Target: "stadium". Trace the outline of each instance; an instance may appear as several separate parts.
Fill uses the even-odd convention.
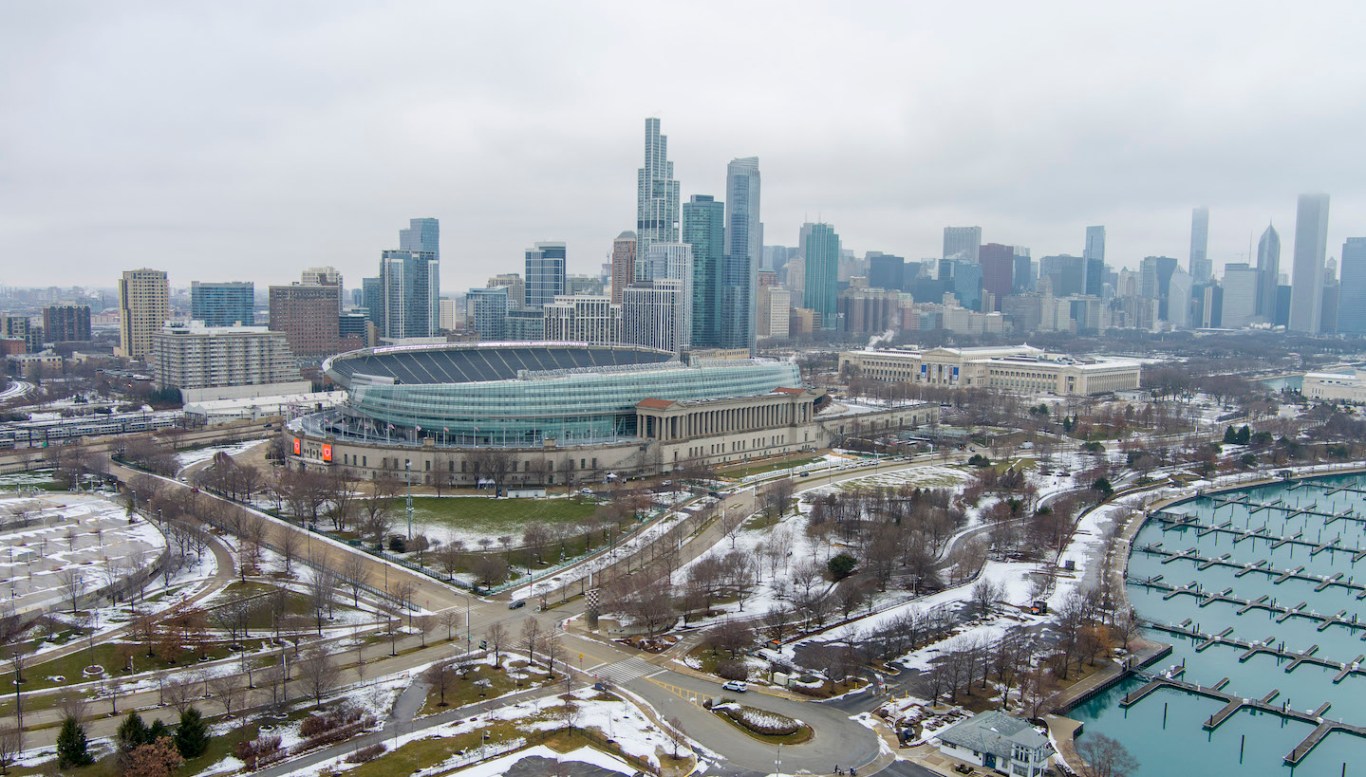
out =
[[[537,342],[388,346],[343,353],[324,362],[323,370],[349,397],[340,407],[295,418],[287,425],[288,447],[298,465],[347,466],[363,476],[411,473],[415,482],[466,485],[493,477],[510,484],[553,485],[609,475],[630,476],[661,474],[693,464],[716,464],[825,447],[829,440],[816,416],[831,403],[823,392],[801,388],[799,370],[793,363],[747,359],[681,361],[674,353],[639,347]]]

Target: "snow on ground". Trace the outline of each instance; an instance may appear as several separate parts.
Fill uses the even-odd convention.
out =
[[[634,705],[626,701],[597,699],[597,693],[589,689],[574,691],[573,711],[566,710],[564,701],[557,696],[532,699],[513,705],[509,705],[470,718],[423,729],[417,729],[384,741],[394,749],[420,739],[445,738],[482,730],[492,721],[514,721],[522,731],[559,730],[571,724],[580,728],[596,728],[613,741],[626,753],[658,765],[658,750],[672,751],[672,741]],[[491,766],[502,761],[504,767],[527,755],[544,754],[533,748],[512,754],[505,759],[484,762],[472,770],[460,771],[461,775],[496,775],[502,773]],[[355,767],[338,758],[291,772],[287,777],[311,777],[319,772],[342,771]],[[453,756],[438,764],[414,773],[420,775],[435,775],[473,763],[471,754]],[[632,775],[636,769],[613,757],[591,751],[594,755],[576,759],[601,758],[604,766],[609,759],[620,766],[607,766]],[[488,748],[495,753],[507,746],[494,744]],[[680,747],[680,754],[692,754],[687,745]],[[559,756],[559,760],[570,760],[570,755]]]
[[[526,758],[539,757],[561,764],[573,762],[582,762],[594,765],[607,770],[629,775],[639,773],[635,767],[620,759],[587,747],[583,747],[565,754],[561,754],[545,746],[535,746],[503,757],[477,764],[459,771],[460,777],[498,777],[503,774],[516,763]]]
[[[264,444],[267,440],[252,440],[239,443],[211,446],[178,452],[175,457],[180,470],[211,459],[220,452],[226,453],[230,456],[237,456],[246,452],[259,445]]]

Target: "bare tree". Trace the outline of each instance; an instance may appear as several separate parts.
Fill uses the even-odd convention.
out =
[[[278,527],[276,534],[276,549],[279,553],[284,563],[283,571],[286,577],[292,576],[292,564],[299,555],[303,537],[299,533],[288,527]]]
[[[495,662],[495,667],[501,667],[501,653],[508,639],[508,631],[506,625],[501,622],[495,622],[488,627],[485,632],[485,640],[494,654]]]
[[[83,571],[77,568],[67,567],[58,572],[58,581],[65,596],[71,605],[71,610],[74,615],[77,611],[79,597],[86,591],[86,581]]]
[[[182,714],[191,706],[198,695],[196,691],[198,683],[194,678],[182,675],[174,675],[165,682],[164,695],[167,701],[177,712]]]
[[[991,608],[1004,594],[1004,587],[984,576],[976,582],[971,590],[972,604],[979,618],[985,618],[990,614]]]
[[[527,649],[529,661],[534,663],[536,650],[541,637],[541,626],[534,616],[529,616],[523,621],[522,631],[522,644]]]
[[[7,775],[9,767],[14,764],[22,752],[24,744],[23,729],[17,722],[6,720],[0,727],[0,775]]]
[[[242,699],[246,691],[242,675],[228,673],[213,676],[207,683],[214,698],[223,709],[226,715],[231,715]]]
[[[1081,772],[1084,777],[1127,777],[1135,772],[1139,766],[1139,761],[1119,742],[1103,734],[1091,733],[1081,737],[1076,746],[1077,753],[1085,762],[1082,766]]]
[[[341,579],[351,590],[353,594],[353,606],[359,607],[359,592],[367,587],[370,576],[369,565],[370,561],[358,552],[348,552],[343,559],[338,572]]]
[[[447,633],[447,640],[452,642],[454,633],[455,626],[461,622],[462,613],[457,609],[453,607],[441,611],[438,615],[441,625],[445,626]]]
[[[321,707],[322,698],[335,686],[336,678],[335,663],[332,656],[324,647],[316,645],[307,650],[296,663],[299,680],[315,702],[315,706]]]
[[[438,707],[447,707],[446,694],[455,679],[451,662],[438,662],[429,667],[424,673],[423,678],[431,689],[437,690],[439,697]]]

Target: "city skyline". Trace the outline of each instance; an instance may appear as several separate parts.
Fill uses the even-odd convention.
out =
[[[201,46],[185,30],[203,28],[208,6],[189,5],[172,13],[117,11],[91,6],[78,18],[26,3],[0,26],[0,58],[23,66],[25,81],[0,84],[0,98],[27,120],[0,125],[0,137],[14,153],[1,203],[0,255],[49,255],[54,261],[8,267],[8,285],[113,284],[107,267],[141,267],[148,243],[175,242],[178,260],[166,267],[176,288],[196,279],[251,280],[261,287],[290,280],[297,266],[333,264],[349,279],[367,276],[378,250],[391,247],[390,225],[415,213],[441,218],[447,231],[443,292],[478,286],[488,265],[515,266],[529,242],[552,234],[570,246],[570,273],[597,272],[618,233],[633,227],[632,175],[639,166],[640,116],[661,118],[682,202],[694,193],[724,197],[726,161],[748,154],[763,159],[765,243],[793,246],[804,221],[836,223],[847,247],[920,259],[935,256],[945,225],[981,224],[984,242],[1029,246],[1035,256],[1082,253],[1084,226],[1106,225],[1108,263],[1134,269],[1147,254],[1189,260],[1189,213],[1200,204],[1211,208],[1209,251],[1217,275],[1226,263],[1255,261],[1247,246],[1270,220],[1288,234],[1297,193],[1320,190],[1334,195],[1328,255],[1361,231],[1353,222],[1366,207],[1362,170],[1349,135],[1323,129],[1355,126],[1351,95],[1365,78],[1359,66],[1320,72],[1299,51],[1333,46],[1361,10],[1337,5],[1329,28],[1274,11],[1195,9],[1176,27],[1161,6],[1128,11],[1123,41],[1102,34],[1115,20],[1080,6],[1047,27],[1030,26],[1034,53],[1026,59],[985,56],[969,69],[939,55],[978,35],[981,53],[1028,18],[1026,11],[999,5],[1000,27],[959,24],[967,11],[801,7],[791,15],[768,5],[742,9],[734,25],[711,25],[705,18],[675,20],[715,51],[762,19],[775,36],[800,46],[822,29],[833,51],[858,55],[806,64],[755,54],[728,68],[750,88],[719,96],[685,88],[722,66],[712,62],[636,75],[619,63],[639,60],[647,41],[621,29],[650,23],[661,12],[592,4],[518,19],[489,10],[412,6],[290,11],[270,20],[251,14],[214,17],[219,50]],[[387,40],[469,29],[520,62],[511,72],[458,84],[442,75],[480,61],[481,46],[422,46],[362,74],[345,54],[362,39]],[[1013,120],[959,125],[913,118],[953,114],[972,102]],[[582,83],[603,83],[592,95],[557,70],[566,57],[582,65]],[[936,78],[901,83],[922,59],[937,63]],[[833,94],[822,116],[801,110],[809,93]],[[909,34],[919,41],[913,52],[876,43]],[[1274,57],[1246,40],[1277,39]],[[544,100],[533,120],[517,106]],[[163,55],[186,64],[173,70],[157,65]],[[1063,100],[1080,88],[1087,100]]]

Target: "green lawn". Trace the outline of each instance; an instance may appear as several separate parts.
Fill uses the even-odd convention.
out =
[[[83,649],[61,658],[40,663],[30,663],[24,670],[25,682],[22,689],[30,691],[89,682],[96,678],[85,678],[81,670],[92,663],[104,667],[107,676],[113,679],[121,679],[127,676],[124,671],[128,660],[119,654],[120,645],[135,650],[132,660],[136,673],[197,664],[197,654],[188,650],[184,650],[184,659],[173,665],[157,657],[148,657],[141,645],[109,642],[95,645],[93,652],[88,649]],[[205,654],[212,659],[226,658],[230,654],[225,643],[211,643],[205,647]],[[65,683],[49,679],[55,676],[65,677]]]
[[[526,525],[533,522],[556,523],[574,523],[591,517],[600,505],[593,500],[576,498],[558,498],[536,499],[530,498],[496,499],[476,497],[413,497],[415,523],[443,524],[470,531],[495,535],[511,533],[519,537]],[[404,508],[401,498],[395,505],[395,515],[401,519]]]
[[[737,479],[741,479],[755,475],[779,471],[816,463],[822,461],[822,457],[805,457],[794,459],[777,461],[733,468],[722,468],[717,471],[723,477]]]
[[[502,669],[496,669],[486,664],[478,664],[463,678],[458,676],[448,685],[445,695],[446,706],[440,706],[441,696],[436,688],[429,690],[421,715],[432,714],[448,709],[478,702],[486,698],[494,698],[527,687],[532,687],[542,684],[545,676],[543,671],[538,668],[528,669],[523,662],[515,662],[514,670],[533,675],[519,684]],[[513,662],[505,656],[503,665],[508,666]]]

